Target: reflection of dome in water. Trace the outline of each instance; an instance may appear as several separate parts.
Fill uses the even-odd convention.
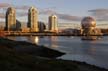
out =
[[[82,28],[85,28],[96,27],[96,23],[95,19],[94,19],[91,17],[87,17],[83,18],[83,20],[81,22]]]

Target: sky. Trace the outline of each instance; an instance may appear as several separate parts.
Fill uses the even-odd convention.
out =
[[[0,21],[4,21],[4,19],[5,13],[7,8],[11,6],[15,7],[17,12],[17,19],[23,22],[27,22],[27,15],[28,9],[32,6],[36,7],[39,11],[39,21],[48,22],[48,16],[53,15],[51,14],[56,14],[58,16],[59,22],[80,22],[82,18],[86,16],[90,16],[94,17],[97,21],[102,22],[107,22],[108,18],[108,0],[0,0]]]

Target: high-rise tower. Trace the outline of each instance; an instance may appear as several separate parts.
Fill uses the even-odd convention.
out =
[[[17,29],[16,28],[16,13],[15,8],[11,7],[10,6],[7,10],[6,15],[5,19],[6,17],[6,25],[5,30],[10,31]]]
[[[32,7],[31,7],[28,12],[28,24],[27,25],[29,29],[30,27],[30,31],[33,32],[38,32],[39,31],[38,24],[38,12],[36,8]]]
[[[57,20],[57,16],[56,15],[53,15],[49,16],[49,25],[48,26],[50,27],[48,27],[50,31],[54,32],[58,30],[57,24],[58,24]]]

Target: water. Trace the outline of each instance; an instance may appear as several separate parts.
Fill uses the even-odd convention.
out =
[[[38,45],[42,45],[47,46],[50,48],[64,52],[68,53],[67,54],[60,57],[59,58],[67,60],[72,60],[86,62],[90,64],[95,65],[101,67],[107,68],[108,70],[108,37],[102,37],[102,39],[94,41],[89,41],[81,40],[81,37],[53,37],[55,36],[49,37],[41,37],[33,36],[31,37],[9,37],[7,38],[19,41],[26,41],[38,44]]]

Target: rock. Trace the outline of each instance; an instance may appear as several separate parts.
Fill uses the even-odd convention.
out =
[[[55,58],[65,54],[65,53],[57,51],[58,50],[54,50],[43,46],[39,46],[35,44],[23,41],[15,41],[3,38],[0,38],[0,45],[4,45],[3,46],[5,45],[6,47],[14,49],[15,51],[22,54],[23,53],[25,53],[37,56],[51,58]]]

